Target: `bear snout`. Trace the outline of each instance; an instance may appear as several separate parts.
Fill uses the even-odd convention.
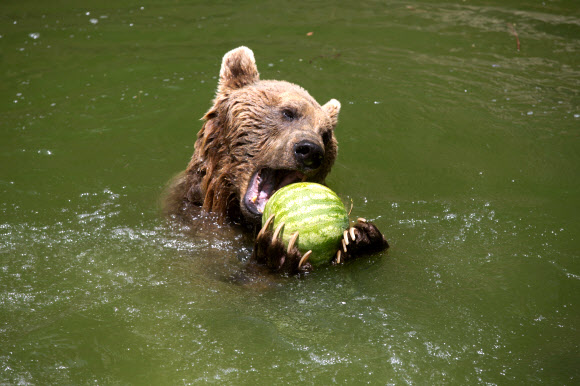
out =
[[[324,149],[319,145],[313,142],[306,140],[302,140],[295,144],[293,150],[295,159],[300,168],[304,170],[315,170],[319,168],[322,164],[324,157]]]

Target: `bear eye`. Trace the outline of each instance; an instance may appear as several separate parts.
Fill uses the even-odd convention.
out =
[[[285,109],[282,112],[282,116],[283,114],[284,118],[291,121],[295,119],[297,115],[295,111],[291,109]]]

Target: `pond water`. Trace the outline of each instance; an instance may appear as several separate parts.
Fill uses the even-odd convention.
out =
[[[90,1],[5,1],[0,12],[0,315],[0,384],[187,384],[213,382],[221,384],[277,383],[470,384],[575,384],[579,383],[580,247],[580,10],[575,1],[346,1],[309,3],[244,1],[219,3],[192,1]],[[343,104],[336,133],[340,146],[339,157],[327,182],[346,202],[354,202],[353,215],[374,220],[392,245],[389,251],[339,267],[324,267],[303,278],[282,278],[271,287],[242,286],[223,279],[241,268],[236,256],[248,254],[251,247],[238,233],[225,230],[220,237],[190,232],[162,219],[157,204],[165,183],[188,164],[200,120],[212,100],[223,53],[242,44],[253,49],[262,79],[284,79],[302,85],[321,103],[335,97]]]

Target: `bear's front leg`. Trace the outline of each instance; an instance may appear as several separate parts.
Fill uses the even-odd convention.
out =
[[[374,224],[360,217],[355,224],[347,230],[345,230],[341,243],[341,247],[333,260],[333,264],[340,264],[346,261],[357,257],[382,251],[390,247],[382,234]]]
[[[270,271],[288,274],[296,274],[308,272],[312,270],[311,264],[307,261],[312,251],[309,251],[302,255],[296,246],[298,236],[298,232],[293,234],[286,248],[281,238],[281,232],[285,223],[281,223],[273,232],[270,228],[275,216],[271,215],[258,234],[251,257],[251,261],[263,266],[267,267]]]

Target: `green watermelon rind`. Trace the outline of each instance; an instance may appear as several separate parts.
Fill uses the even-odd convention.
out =
[[[302,254],[312,249],[312,254],[309,260],[313,265],[317,265],[329,262],[340,247],[340,243],[343,233],[349,226],[348,216],[341,200],[332,190],[325,186],[314,183],[303,182],[285,186],[276,192],[268,201],[264,210],[262,220],[263,224],[272,213],[276,214],[273,226],[275,228],[282,220],[285,224],[281,235],[283,242],[287,245],[290,238],[295,232],[299,232],[298,248]]]

